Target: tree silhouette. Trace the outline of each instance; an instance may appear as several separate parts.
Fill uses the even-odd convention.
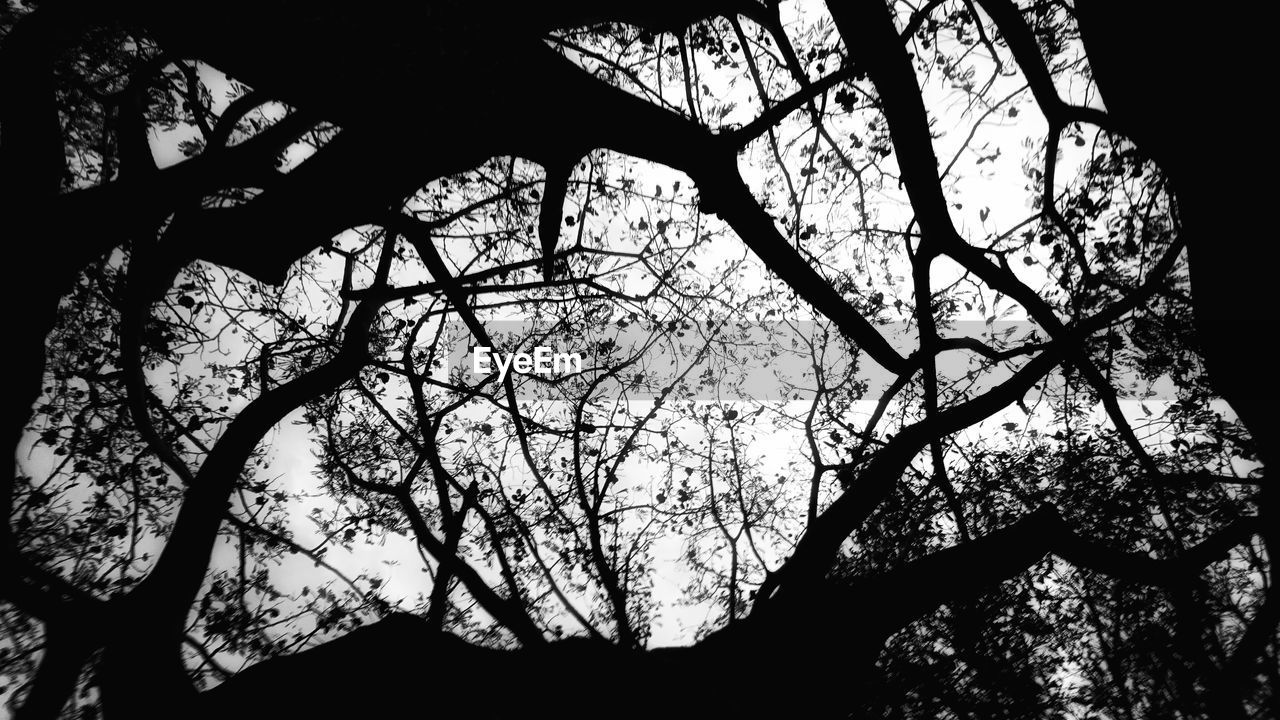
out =
[[[1276,546],[1269,354],[1246,345],[1270,306],[1261,248],[1260,117],[1240,82],[1262,64],[1261,24],[1150,3],[877,0],[483,3],[228,2],[196,12],[172,2],[11,1],[0,16],[0,173],[10,268],[7,437],[16,457],[3,486],[0,681],[15,718],[332,717],[428,714],[666,717],[1245,718],[1280,714],[1276,593],[1268,552]],[[458,356],[475,345],[512,350],[540,345],[584,350],[582,373],[468,375]]]

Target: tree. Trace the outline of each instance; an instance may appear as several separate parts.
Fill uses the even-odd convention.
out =
[[[1205,11],[1087,2],[623,2],[351,4],[234,1],[195,16],[169,2],[46,0],[6,6],[0,65],[0,170],[11,266],[8,440],[17,458],[3,486],[2,665],[15,716],[197,717],[433,713],[710,717],[731,716],[1242,718],[1276,713],[1275,491],[1264,474],[1274,453],[1266,354],[1235,349],[1267,302],[1257,237],[1262,189],[1241,186],[1263,137],[1243,95],[1228,91],[1263,45]],[[582,373],[469,375],[457,362],[460,348],[582,347]],[[684,609],[700,613],[684,645],[654,641]],[[1218,79],[1197,98],[1182,83],[1199,73]],[[1155,400],[1131,398],[1131,384],[1165,387]]]

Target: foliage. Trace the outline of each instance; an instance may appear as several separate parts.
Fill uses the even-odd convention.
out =
[[[840,667],[839,712],[881,718],[1206,717],[1223,709],[1255,715],[1275,703],[1274,632],[1260,651],[1271,667],[1234,686],[1239,649],[1274,580],[1257,522],[1261,468],[1258,447],[1206,376],[1194,319],[1180,203],[1166,174],[1101,111],[1071,4],[987,2],[768,4],[684,20],[672,9],[548,19],[548,29],[495,20],[495,50],[445,48],[478,68],[528,52],[526,78],[565,106],[523,108],[500,122],[476,108],[474,123],[510,123],[510,137],[450,137],[379,117],[351,77],[296,79],[251,54],[142,13],[90,22],[52,66],[65,165],[60,198],[84,198],[143,182],[156,207],[121,205],[129,227],[71,275],[47,332],[41,388],[18,448],[6,540],[20,559],[1,605],[0,675],[11,708],[32,692],[42,652],[52,657],[58,602],[138,627],[136,648],[106,632],[92,636],[69,712],[99,707],[124,659],[181,642],[183,671],[197,690],[236,687],[238,675],[405,613],[480,648],[532,648],[544,640],[588,638],[637,651],[670,645],[698,647],[781,620],[816,653],[866,646]],[[475,346],[582,350],[584,372],[552,376],[468,374],[464,352]],[[459,79],[419,108],[434,128],[466,123],[472,89]],[[549,114],[567,130],[542,142],[519,114]],[[54,7],[6,9],[7,38]],[[327,29],[354,21],[329,5],[316,11],[316,52]],[[575,122],[605,128],[576,147]],[[376,157],[390,133],[405,157]],[[439,21],[472,32],[462,9]],[[435,146],[449,160],[417,169]],[[279,277],[270,263],[300,247]],[[372,43],[355,28],[350,53]],[[927,571],[943,557],[958,575]]]

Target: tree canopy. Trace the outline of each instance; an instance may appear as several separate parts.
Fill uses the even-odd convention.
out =
[[[1262,66],[1262,39],[1212,11],[1092,0],[756,0],[352,3],[233,0],[202,9],[145,0],[10,2],[0,14],[0,173],[10,269],[7,435],[15,460],[0,485],[0,700],[19,718],[514,716],[984,718],[1247,718],[1279,715],[1274,483],[1273,376],[1259,338],[1269,303],[1260,187],[1247,181],[1264,141],[1251,98],[1234,85]],[[581,370],[476,373],[468,352],[537,347],[581,353]]]

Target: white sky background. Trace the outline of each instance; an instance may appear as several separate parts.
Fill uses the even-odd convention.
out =
[[[1022,223],[1035,212],[1023,164],[1042,151],[1047,123],[1025,89],[993,112],[967,106],[968,96],[936,73],[923,81],[924,100],[936,122],[935,152],[944,166],[956,159],[945,184],[955,226],[971,242],[979,245]],[[832,249],[820,258],[825,267],[863,275],[871,285],[858,291],[910,299],[909,268],[899,240],[871,244],[856,229],[850,194],[836,191],[828,199],[810,199],[802,224],[815,224],[820,238],[832,240]],[[281,491],[297,498],[285,502],[289,529],[298,545],[314,548],[325,540],[308,515],[308,509],[337,510],[316,476],[313,431],[294,413],[265,439],[267,461],[254,477],[270,482],[269,493]],[[653,646],[689,644],[723,608],[723,592],[714,603],[683,603],[687,585],[698,577],[683,555],[693,541],[708,549],[721,542],[713,532],[692,538],[667,532],[654,542],[650,563],[656,614],[651,624]],[[349,578],[378,577],[380,597],[409,610],[430,592],[431,583],[416,545],[408,538],[388,534],[379,542],[357,542],[349,551],[334,545],[325,559]],[[761,477],[792,476],[805,464],[806,440],[794,423],[775,427],[759,422],[745,448]],[[734,106],[718,121],[726,126],[748,122],[761,107],[740,54],[736,55],[737,67],[711,71],[708,58],[699,58],[711,102]],[[696,253],[697,269],[712,277],[716,268],[744,260],[748,271],[738,289],[745,294],[779,286],[716,218],[700,218],[716,237]],[[799,50],[824,44],[836,50],[837,37],[823,2],[782,2],[783,20]],[[780,215],[787,209],[786,194],[766,143],[761,139],[741,157],[740,167],[750,188]],[[659,187],[689,203],[697,190],[687,177],[667,169],[598,152],[593,160],[634,178],[638,187]],[[904,192],[891,180],[875,184],[867,208],[879,228],[902,230],[909,225],[911,211]],[[1019,428],[1007,442],[1021,443],[1029,430],[1045,431],[1051,419],[1046,415],[1030,418],[1015,406],[959,434],[959,443],[991,438],[1008,422]],[[286,595],[331,578],[331,573],[297,556],[270,570],[272,584]],[[780,136],[786,164],[797,181],[808,161],[802,146],[813,141],[807,120],[799,113],[782,125]],[[1062,140],[1057,179],[1061,190],[1074,181],[1093,151],[1094,129],[1085,127],[1078,146],[1070,133]],[[663,490],[660,470],[638,457],[621,468],[619,488],[651,498]],[[148,379],[163,398],[173,375],[201,373],[203,360],[228,364],[254,350],[228,339],[227,357],[193,359],[186,368],[161,368]],[[162,167],[184,160],[179,144],[198,135],[191,125],[153,133],[152,149]],[[1024,310],[1007,301],[997,306],[989,295],[958,315],[958,321],[1026,321]],[[585,228],[610,242],[628,243],[636,217],[596,217]],[[1058,74],[1060,94],[1074,104],[1099,106],[1094,90],[1077,71]],[[210,67],[199,71],[219,113],[243,90]],[[856,117],[831,118],[828,128],[838,140],[867,136],[866,124],[875,113],[865,112]],[[775,101],[799,89],[763,50],[757,54],[761,69],[772,78]],[[1127,416],[1139,427],[1160,416],[1162,401],[1122,401]],[[1047,283],[1043,257],[1032,256],[1032,264],[1012,263],[1016,274],[1034,289]],[[986,97],[1003,98],[1024,86],[1021,74],[996,77]],[[235,544],[220,541],[213,560],[214,570],[232,571],[238,558]],[[863,423],[879,397],[871,395],[849,406],[849,420]],[[993,66],[981,48],[967,60],[981,85]],[[802,416],[809,406],[805,400],[768,407],[766,415]],[[934,288],[951,283],[957,266],[941,260],[934,265]],[[49,471],[49,456],[32,450],[25,470],[34,477]],[[686,108],[683,87],[670,82],[663,97],[676,108]],[[312,149],[302,142],[290,150],[287,167],[303,161]],[[276,121],[288,110],[276,104],[250,117]],[[308,290],[317,307],[310,317],[325,317],[323,288]],[[780,540],[762,551],[774,564],[788,549]],[[807,493],[807,469],[788,498],[799,503]],[[1170,440],[1154,426],[1146,440],[1153,448]],[[572,192],[564,212],[577,216],[582,194]],[[887,271],[872,267],[868,258],[891,255]],[[502,482],[516,487],[529,479],[514,470]],[[706,437],[689,427],[681,438],[690,445]],[[417,277],[392,278],[405,285],[430,280],[423,269]],[[496,571],[476,561],[477,570],[498,584]],[[911,319],[908,305],[887,319],[903,322]],[[821,57],[809,63],[810,79],[818,79]],[[231,414],[246,402],[243,395],[229,399]],[[632,401],[632,413],[646,412],[648,400]],[[749,401],[731,401],[744,414],[755,409]],[[452,440],[441,451],[447,460],[460,440]],[[827,73],[839,65],[836,54],[825,59]],[[885,172],[894,173],[893,156],[881,160]],[[331,279],[342,270],[336,259],[328,265]],[[595,601],[573,598],[585,613]],[[286,613],[296,600],[275,600]],[[566,228],[562,243],[571,242],[576,228]],[[566,615],[562,624],[572,632],[578,625]],[[464,602],[465,590],[454,590],[453,601]],[[538,167],[523,162],[524,172],[539,174]],[[828,487],[823,502],[829,502],[838,488]],[[338,243],[344,247],[356,239],[350,233]],[[800,309],[789,320],[809,320]],[[750,21],[743,21],[747,35],[755,36]],[[221,658],[234,670],[238,658]],[[362,590],[370,587],[366,579],[356,580]],[[411,209],[430,209],[423,200]],[[972,130],[973,140],[960,149]],[[1005,68],[1017,69],[1007,57]]]

